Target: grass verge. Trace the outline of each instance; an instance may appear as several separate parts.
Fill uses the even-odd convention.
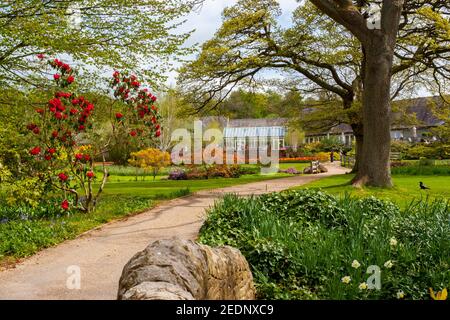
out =
[[[389,189],[372,187],[356,188],[352,186],[349,182],[353,177],[353,175],[345,174],[327,177],[293,189],[302,189],[306,188],[313,189],[321,189],[329,193],[342,196],[348,194],[359,197],[363,197],[374,196],[378,198],[392,201],[403,207],[415,199],[450,199],[450,176],[416,175],[412,176],[404,175],[393,175],[394,187]],[[419,185],[420,180],[431,189],[428,190],[420,190]]]

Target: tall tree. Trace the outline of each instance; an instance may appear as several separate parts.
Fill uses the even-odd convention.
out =
[[[363,139],[361,120],[358,113],[359,86],[359,79],[361,55],[358,42],[342,27],[323,16],[311,5],[300,6],[294,13],[292,27],[283,30],[276,22],[276,18],[280,13],[278,2],[274,0],[240,0],[235,6],[225,9],[223,14],[224,22],[213,39],[205,43],[197,60],[188,64],[181,70],[180,79],[189,101],[199,108],[214,108],[225,100],[228,94],[239,84],[248,84],[253,82],[258,74],[267,69],[288,71],[296,77],[297,87],[306,94],[330,93],[330,99],[335,101],[340,100],[340,108],[347,121],[352,125],[360,147]],[[336,125],[337,121],[328,122]]]
[[[155,82],[169,65],[169,58],[176,53],[180,53],[180,48],[190,33],[181,34],[175,29],[183,22],[180,18],[191,10],[198,0],[138,0],[134,1],[116,0],[73,0],[69,1],[53,0],[5,0],[0,4],[0,85],[9,85],[40,84],[39,80],[34,77],[42,69],[29,58],[38,54],[65,54],[85,66],[85,72],[101,69],[105,67],[136,71],[147,79]]]
[[[326,7],[315,9],[307,5],[299,6],[294,16],[292,28],[282,30],[276,25],[274,17],[278,12],[277,2],[272,0],[261,1],[249,0],[241,0],[234,6],[224,11],[224,23],[213,39],[205,44],[198,59],[182,69],[181,79],[196,105],[203,106],[220,103],[237,84],[252,81],[261,70],[272,68],[294,71],[300,78],[303,88],[307,92],[328,91],[332,101],[341,100],[344,113],[333,111],[328,113],[345,117],[352,126],[357,139],[358,163],[362,162],[364,135],[363,114],[360,110],[365,96],[365,85],[368,63],[365,48],[357,36],[347,30],[347,23],[342,24],[327,18],[322,9],[333,8],[340,14],[348,14],[349,20],[353,15],[360,25],[360,32],[355,32],[359,37],[363,29],[368,35],[365,39],[375,48],[374,41],[391,40],[387,44],[393,46],[392,50],[395,54],[395,65],[388,61],[389,81],[392,75],[395,79],[393,89],[387,82],[388,100],[397,97],[408,88],[414,88],[433,79],[438,90],[446,87],[442,85],[449,74],[449,70],[441,67],[450,51],[449,43],[436,36],[436,27],[439,21],[435,18],[433,22],[425,15],[426,11],[431,11],[441,17],[446,17],[449,5],[444,1],[433,0],[427,9],[428,4],[422,1],[409,1],[404,8],[399,7],[403,17],[400,25],[396,27],[400,35],[398,42],[396,38],[397,32],[392,35],[385,35],[383,29],[391,24],[386,18],[395,17],[390,10],[386,16],[386,8],[380,11],[383,18],[380,30],[370,28],[367,3],[382,3],[378,1],[358,1],[346,9],[341,1],[325,1]],[[384,151],[370,149],[366,165],[371,167],[369,175],[367,169],[361,171],[355,182],[361,184],[390,185],[388,160],[389,156],[389,145],[383,142]],[[386,128],[376,128],[384,132],[383,139],[388,141],[390,109],[388,106]],[[381,155],[381,159],[373,161],[373,154]],[[330,108],[335,108],[337,103],[329,103]],[[374,136],[368,145],[373,145]],[[372,33],[377,34],[372,41]],[[372,55],[369,61],[374,62]]]

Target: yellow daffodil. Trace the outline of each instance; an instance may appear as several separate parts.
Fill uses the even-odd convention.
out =
[[[364,283],[362,283],[357,287],[361,290],[366,290],[368,287],[366,282],[362,282]]]
[[[445,287],[442,291],[439,291],[435,293],[433,289],[431,288],[429,288],[431,298],[434,300],[446,300],[448,295],[447,290]]]
[[[346,284],[350,283],[351,279],[351,278],[350,276],[346,276],[342,278],[341,277],[341,281],[345,284]]]
[[[393,247],[397,246],[398,242],[397,241],[393,236],[390,240],[390,245]]]
[[[393,264],[394,263],[390,260],[389,260],[384,263],[384,267],[389,268],[387,269],[392,268]]]
[[[352,264],[351,265],[352,267],[356,269],[360,267],[361,266],[359,262],[357,260],[353,260]]]

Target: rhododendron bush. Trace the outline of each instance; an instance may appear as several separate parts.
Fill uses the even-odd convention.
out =
[[[112,141],[125,133],[129,140],[134,140],[139,145],[155,143],[161,134],[160,116],[155,105],[156,97],[147,89],[142,87],[136,76],[123,74],[115,70],[110,84],[113,98],[109,112],[109,124],[111,128],[105,141],[98,142],[94,132],[95,124],[93,120],[96,110],[95,105],[84,97],[70,90],[71,85],[77,82],[77,77],[72,67],[57,59],[47,61],[50,68],[55,71],[52,76],[56,88],[55,93],[44,108],[37,108],[34,121],[26,125],[35,144],[28,152],[39,167],[39,177],[51,186],[51,191],[61,194],[61,209],[65,211],[75,209],[89,212],[93,210],[107,180],[108,174],[105,164],[105,156]],[[103,159],[103,171],[98,178],[94,172],[94,161],[97,157]],[[41,61],[45,57],[40,56]]]

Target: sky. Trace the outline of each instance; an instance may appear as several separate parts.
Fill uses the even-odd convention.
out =
[[[224,8],[231,6],[236,3],[236,0],[206,0],[202,6],[195,12],[190,13],[186,18],[187,20],[185,24],[178,30],[181,32],[196,30],[186,42],[186,46],[191,46],[198,43],[200,45],[214,36],[214,34],[222,24],[221,15]],[[282,14],[279,18],[279,22],[282,26],[290,23],[292,13],[299,4],[296,0],[279,0],[280,5],[282,10]],[[168,84],[170,85],[174,85],[176,81],[176,72],[169,73]],[[188,59],[194,59],[196,55],[188,57]]]

